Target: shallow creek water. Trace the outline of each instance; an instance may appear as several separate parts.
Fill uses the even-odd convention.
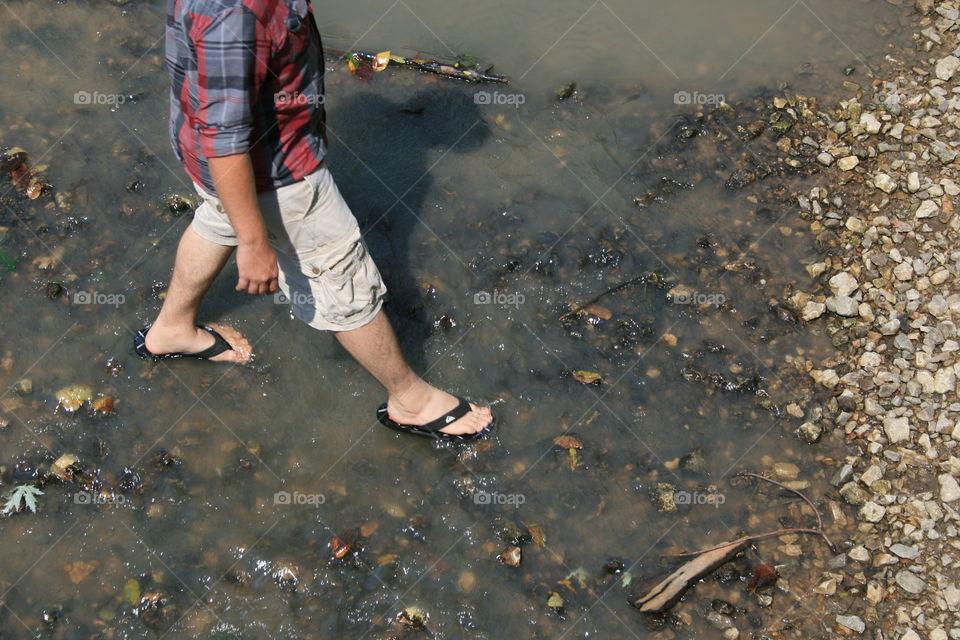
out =
[[[0,519],[0,638],[363,638],[425,633],[398,620],[403,610],[422,609],[426,631],[436,638],[716,637],[703,620],[650,622],[629,606],[630,594],[663,571],[661,552],[710,546],[745,529],[775,528],[785,506],[725,479],[766,459],[795,462],[814,493],[826,486],[812,461],[840,450],[830,439],[811,449],[792,434],[799,422],[782,411],[804,391],[780,372],[786,358],[828,355],[829,340],[792,322],[769,301],[793,283],[810,284],[802,267],[816,255],[806,223],[797,216],[795,192],[811,188],[802,175],[775,176],[738,190],[723,187],[735,169],[763,164],[775,149],[768,136],[741,143],[733,128],[782,83],[825,100],[843,94],[843,81],[867,82],[865,61],[878,59],[896,34],[898,15],[887,3],[854,1],[490,2],[456,8],[437,1],[315,3],[327,46],[448,57],[469,53],[514,79],[510,85],[475,87],[392,69],[364,84],[331,58],[327,77],[332,169],[391,287],[390,311],[407,355],[433,383],[496,406],[498,436],[468,448],[442,446],[385,431],[373,418],[382,391],[332,340],[291,320],[284,304],[235,294],[236,266],[229,265],[205,301],[204,318],[233,324],[255,344],[258,357],[251,367],[143,363],[131,352],[131,333],[157,313],[177,242],[190,213],[171,213],[164,198],[192,192],[166,141],[166,78],[162,65],[163,2],[134,2],[121,6],[103,2],[1,2],[0,148],[22,147],[73,205],[24,198],[3,179],[0,248],[19,262],[0,276],[0,419],[0,490],[32,479],[64,452],[78,456],[79,481],[46,485],[38,513]],[[57,390],[80,383],[117,402],[112,416],[57,410]],[[740,114],[728,120],[698,121],[677,91],[706,101],[722,93]],[[765,622],[742,585],[710,584],[694,594],[728,599]],[[664,481],[691,498],[675,512],[659,513],[649,493]],[[593,315],[561,318],[574,305],[635,277],[640,280],[600,299]],[[521,567],[503,566],[496,558],[519,531],[525,532]],[[363,531],[344,558],[331,557],[331,535],[352,538],[355,527]],[[677,467],[676,458],[702,449],[702,468]],[[567,431],[583,441],[574,454],[553,444]],[[596,386],[576,380],[577,369],[602,375]],[[689,286],[689,300],[667,299],[675,285]],[[577,92],[562,102],[553,94],[572,81]],[[547,607],[552,592],[564,597],[562,612]],[[13,386],[26,377],[33,391]]]

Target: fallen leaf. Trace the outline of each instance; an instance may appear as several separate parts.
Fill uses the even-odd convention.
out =
[[[562,596],[558,593],[552,590],[547,601],[547,606],[554,609],[561,609],[564,605],[564,600]]]
[[[43,191],[44,187],[43,183],[33,182],[26,188],[25,193],[30,200],[35,200],[40,197]]]
[[[374,534],[378,530],[379,526],[379,522],[375,521],[369,521],[360,526],[360,535],[364,537],[368,537]]]
[[[366,81],[370,80],[374,72],[373,68],[370,62],[362,59],[355,53],[350,53],[347,57],[347,64],[350,71],[354,76]]]
[[[97,561],[86,562],[82,561],[77,561],[64,566],[64,570],[67,572],[70,579],[73,584],[78,584],[84,580],[101,564]]]
[[[554,444],[564,449],[579,449],[583,447],[582,442],[576,435],[560,435],[553,440]]]
[[[521,562],[521,548],[518,546],[508,546],[497,558],[505,565],[513,567],[519,567]]]
[[[372,64],[373,71],[380,72],[386,69],[391,60],[391,51],[384,51],[376,55]]]
[[[67,480],[72,478],[72,473],[69,469],[70,466],[78,462],[77,456],[73,454],[68,453],[62,455],[55,461],[51,465],[50,471],[61,480]]]
[[[124,591],[124,600],[132,606],[139,604],[141,597],[141,588],[138,580],[131,578],[125,583],[123,593]]]
[[[399,554],[393,553],[380,556],[377,560],[377,565],[382,565],[389,564],[395,561],[399,558]]]
[[[584,384],[597,384],[601,383],[603,379],[601,374],[584,370],[578,370],[573,372],[573,378]]]
[[[60,390],[57,393],[58,406],[71,413],[79,409],[83,404],[92,400],[93,396],[92,390],[89,386],[83,385],[71,385]]]
[[[607,309],[606,308],[596,304],[592,304],[583,308],[582,311],[596,316],[604,320],[610,320],[613,316],[612,312]]]
[[[746,590],[752,592],[765,587],[776,583],[779,577],[777,570],[774,564],[770,563],[764,563],[757,566],[754,570],[751,577],[746,585]]]
[[[332,536],[330,542],[330,547],[332,555],[336,558],[343,558],[351,552],[359,534],[359,530],[354,528]]]
[[[539,548],[545,548],[545,535],[541,526],[540,525],[532,524],[527,527],[533,542]]]
[[[568,448],[568,454],[567,459],[568,465],[571,471],[575,470],[581,464],[582,458],[577,448]]]
[[[94,411],[104,414],[112,414],[114,411],[114,402],[112,397],[108,396],[104,396],[94,400],[92,406]]]
[[[47,256],[43,256],[35,258],[32,264],[39,269],[44,270],[51,269],[56,263],[61,261],[65,248],[63,245],[57,247]]]

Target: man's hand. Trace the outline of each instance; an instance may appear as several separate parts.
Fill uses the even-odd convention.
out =
[[[239,242],[237,253],[239,276],[236,290],[256,295],[270,294],[278,290],[278,266],[276,256],[267,239],[267,233],[258,204],[252,165],[249,154],[236,154],[228,156],[208,158],[209,168],[218,196],[235,231]]]
[[[275,253],[267,241],[265,239],[254,243],[240,243],[237,250],[237,261],[239,276],[236,290],[255,295],[269,294],[277,291],[279,270]]]

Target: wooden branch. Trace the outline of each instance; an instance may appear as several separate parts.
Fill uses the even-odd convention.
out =
[[[646,278],[648,274],[644,274],[618,284],[604,291],[586,302],[579,305],[559,317],[559,321],[578,313],[590,305],[595,303],[605,296],[610,294]]]
[[[429,73],[473,83],[488,82],[505,84],[509,82],[508,78],[504,76],[490,73],[492,66],[483,72],[476,67],[464,66],[458,62],[450,63],[442,62],[432,58],[411,58],[392,55],[387,63],[389,65],[406,67]],[[353,56],[362,61],[373,64],[378,59],[378,54],[358,51],[344,51],[335,49],[325,48],[325,54],[340,58]]]
[[[634,601],[634,606],[638,607],[641,612],[648,613],[658,613],[672,606],[694,582],[704,575],[712,571],[731,558],[743,545],[744,540],[740,539],[718,545],[710,550],[697,553],[696,557],[689,560],[659,583],[644,595]]]
[[[824,540],[832,552],[836,553],[837,549],[823,531],[822,518],[817,508],[804,494],[781,483],[761,475],[749,472],[741,472],[732,477],[750,477],[764,480],[797,495],[810,506],[817,518],[818,527],[814,529],[801,527],[780,529],[762,533],[748,535],[698,551],[663,555],[672,558],[691,557],[687,561],[644,595],[633,602],[644,613],[659,613],[673,605],[696,581],[722,564],[747,543],[769,537],[798,533],[817,535]]]

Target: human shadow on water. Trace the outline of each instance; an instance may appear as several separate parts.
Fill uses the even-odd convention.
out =
[[[425,207],[432,185],[431,169],[443,154],[452,153],[446,162],[457,162],[455,154],[477,150],[491,135],[473,97],[473,93],[464,87],[437,86],[391,100],[372,87],[365,87],[341,101],[334,93],[328,103],[328,122],[330,143],[329,166],[345,199],[357,218],[371,254],[379,268],[389,290],[387,308],[405,353],[415,368],[423,370],[423,343],[433,329],[426,313],[426,294],[413,273],[418,257],[411,252],[410,236],[419,225],[434,226],[429,210]],[[469,272],[463,270],[464,287],[469,287]]]
[[[425,364],[423,345],[433,328],[426,312],[426,293],[412,273],[417,260],[410,245],[410,237],[418,225],[436,226],[426,205],[432,186],[431,170],[443,154],[451,153],[445,162],[456,162],[456,155],[476,150],[490,137],[490,131],[480,112],[469,88],[457,85],[405,91],[400,87],[391,87],[391,97],[385,97],[380,89],[357,83],[342,100],[335,90],[328,98],[328,128],[330,149],[325,160],[345,200],[357,219],[369,250],[388,288],[386,310],[391,318],[403,351],[415,369],[422,371]],[[217,278],[203,305],[221,317],[250,302],[251,298],[235,292],[236,264],[232,262],[223,275]],[[463,287],[472,287],[469,271],[463,270]],[[276,202],[269,202],[271,210],[276,208]]]

